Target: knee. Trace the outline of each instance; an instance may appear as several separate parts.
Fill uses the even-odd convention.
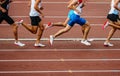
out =
[[[86,24],[85,24],[84,28],[88,28],[91,29],[91,27],[89,23],[88,23]]]
[[[61,30],[64,32],[68,32],[70,30],[66,29]]]
[[[18,29],[18,26],[16,24],[12,24],[14,30]]]
[[[34,35],[35,34],[37,33],[37,29],[35,29],[31,31]]]
[[[40,30],[43,31],[44,31],[45,27],[44,26],[40,26]]]
[[[34,34],[35,34],[38,32],[36,31],[31,32]]]
[[[67,24],[66,23],[62,23],[63,26],[65,27]]]

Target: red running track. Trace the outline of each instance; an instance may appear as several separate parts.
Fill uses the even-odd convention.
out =
[[[0,41],[0,76],[120,76],[120,66],[119,68],[120,62],[120,44],[119,40],[115,40],[111,42],[115,44],[115,46],[113,47],[104,47],[103,44],[104,41],[94,41],[92,42],[92,46],[86,46],[81,44],[80,41],[74,41],[70,40],[64,41],[55,41],[53,46],[50,46],[47,40],[41,42],[47,46],[44,48],[39,48],[33,47],[35,34],[33,35],[27,31],[21,26],[19,28],[19,34],[20,38],[31,38],[34,40],[26,41],[21,41],[27,44],[26,45],[25,47],[19,47],[14,45],[12,40],[8,40],[9,38],[13,38],[12,31],[10,27],[4,22],[2,23],[0,27],[1,32],[0,33],[0,39],[5,39]],[[84,17],[91,23],[92,27],[89,37],[92,38],[106,38],[107,35],[110,28],[107,28],[105,31],[101,30],[101,27],[109,10],[110,0],[89,0],[89,1],[83,11],[82,17]],[[68,6],[66,2],[69,0],[44,0],[44,5],[45,9],[44,11],[46,16],[44,20],[45,24],[50,21],[54,22],[63,21],[64,21],[67,15],[68,10],[64,7]],[[23,18],[25,22],[29,23],[29,19],[28,15],[29,9],[27,5],[28,0],[16,0],[15,2],[11,4],[10,11],[10,15],[16,20],[20,18]],[[59,38],[81,38],[82,34],[79,26],[75,26],[70,32],[65,34],[65,35],[60,36]],[[54,27],[44,31],[43,39],[49,37],[49,35],[55,33],[58,29],[62,29],[58,27]],[[117,31],[114,36],[114,38],[120,39],[119,31]]]

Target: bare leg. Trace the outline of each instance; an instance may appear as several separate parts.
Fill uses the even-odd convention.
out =
[[[18,39],[18,26],[14,23],[11,25],[12,27],[15,40],[14,44],[20,46],[25,46],[25,44],[21,43]]]
[[[88,34],[89,32],[91,27],[90,24],[88,22],[85,25],[82,26],[84,27],[82,31],[83,31],[83,38],[84,40],[87,40]],[[84,31],[83,30],[84,30]]]
[[[68,25],[66,27],[60,30],[54,35],[53,36],[54,38],[61,35],[62,34],[68,32],[72,27]]]
[[[15,38],[15,42],[18,42],[18,27],[14,22],[12,25],[14,37]]]
[[[117,29],[113,27],[112,28],[109,33],[106,41],[104,42],[108,42],[106,43],[110,42],[110,40],[114,34]]]
[[[63,34],[64,33],[68,32],[72,27],[68,25],[66,27],[60,30],[55,34],[54,35],[50,35],[50,43],[52,46],[54,39],[55,38]]]
[[[37,38],[36,42],[37,44],[40,43],[40,40],[42,36],[44,29],[43,23],[42,20],[39,24],[39,26]]]
[[[51,23],[51,21],[48,25],[47,24],[45,28],[47,29],[48,28],[52,26],[57,26],[62,27],[66,27],[67,24],[69,20],[69,18],[66,18],[65,22],[63,22]]]
[[[22,23],[22,27],[23,26],[29,31],[34,34],[38,33],[37,32],[38,26],[31,26],[24,23]]]
[[[117,22],[113,22],[109,20],[109,25],[115,28],[120,29],[120,21],[118,20]]]

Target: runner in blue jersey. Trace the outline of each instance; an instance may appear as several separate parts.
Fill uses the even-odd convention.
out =
[[[84,31],[83,36],[83,40],[81,40],[81,44],[82,43],[86,45],[91,45],[91,43],[87,41],[87,37],[90,29],[91,27],[89,23],[87,22],[89,21],[87,21],[83,18],[80,17],[81,11],[81,4],[82,6],[81,1],[83,0],[73,0],[69,3],[68,7],[70,10],[68,16],[69,19],[67,24],[66,27],[60,30],[55,34],[54,35],[50,35],[50,41],[51,45],[52,45],[54,38],[55,38],[63,34],[64,33],[69,31],[74,25],[74,24],[78,24],[81,25],[84,30],[83,33]]]

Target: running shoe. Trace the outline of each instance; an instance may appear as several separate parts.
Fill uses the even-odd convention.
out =
[[[41,44],[42,43],[36,44],[35,42],[34,46],[37,47],[45,47],[45,45]]]
[[[21,25],[23,22],[22,18],[21,20],[20,20],[17,22],[15,22],[19,25]]]
[[[110,22],[106,21],[103,26],[102,28],[104,29],[110,24],[108,23]]]
[[[81,40],[81,43],[86,45],[89,46],[92,44],[86,40]]]
[[[114,45],[108,42],[104,42],[104,46],[108,47],[109,46],[114,46]]]
[[[51,34],[50,36],[50,43],[52,46],[54,39],[54,38]]]
[[[47,29],[51,27],[52,27],[52,23],[50,21],[45,27],[45,29]]]
[[[14,42],[15,45],[20,46],[24,46],[26,45],[22,43],[18,41],[19,42]]]

